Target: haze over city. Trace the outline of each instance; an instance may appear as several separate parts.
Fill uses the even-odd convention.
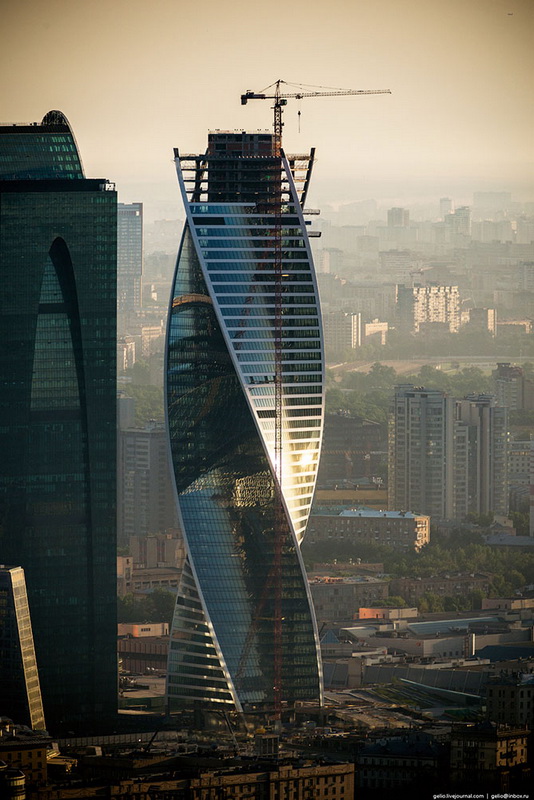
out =
[[[311,202],[334,205],[372,197],[403,206],[431,197],[452,196],[458,204],[471,202],[473,190],[511,191],[518,201],[531,199],[533,169],[532,132],[534,120],[531,96],[534,57],[531,45],[534,8],[530,0],[468,0],[364,3],[338,0],[329,3],[296,1],[289,7],[281,1],[190,4],[173,0],[66,3],[61,0],[4,0],[2,46],[2,120],[14,122],[37,121],[51,108],[62,109],[74,127],[88,176],[104,176],[116,182],[122,202],[143,200],[147,220],[181,215],[171,148],[194,153],[203,146],[207,129],[270,129],[272,113],[266,101],[240,106],[240,94],[249,88],[259,91],[280,77],[289,82],[354,89],[390,88],[392,96],[346,97],[290,101],[285,114],[284,143],[287,152],[303,152],[315,145],[318,157]],[[296,114],[301,109],[300,134]]]
[[[528,797],[534,763],[534,207],[532,0],[352,0],[236,1],[132,0],[4,0],[0,45],[0,442],[0,798],[43,800],[104,796],[110,800],[331,799],[381,800],[390,789],[399,797]]]

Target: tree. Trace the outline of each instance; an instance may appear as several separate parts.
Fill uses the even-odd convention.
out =
[[[516,530],[517,535],[522,536],[529,536],[529,522],[530,518],[528,514],[517,512],[511,512],[510,517]]]
[[[175,603],[175,594],[163,589],[155,589],[151,594],[141,597],[130,594],[117,598],[117,617],[119,623],[130,623],[135,624],[167,622],[171,625]]]
[[[155,620],[160,621],[167,622],[171,625],[176,603],[176,597],[173,593],[161,588],[157,588],[152,591],[148,598],[151,602],[152,608],[152,614]]]
[[[426,612],[440,612],[444,610],[443,599],[434,593],[426,592],[419,598],[418,607],[419,611]]]
[[[451,380],[447,374],[431,365],[423,365],[416,377],[415,383],[424,387],[438,389],[442,391],[449,391]]]
[[[394,385],[397,379],[397,374],[394,368],[383,365],[379,362],[374,362],[368,375],[370,387],[382,389],[391,389]]]
[[[141,426],[150,420],[163,420],[164,416],[163,403],[163,391],[162,387],[147,385],[140,385],[130,384],[127,390],[129,395],[135,399],[135,424]]]
[[[457,612],[465,609],[465,601],[463,602],[461,596],[445,596],[443,599],[443,610],[450,612]]]
[[[131,378],[133,384],[144,385],[148,385],[150,382],[150,370],[148,361],[141,359],[137,359],[133,366],[124,371],[124,376]]]
[[[398,608],[405,608],[407,605],[406,601],[401,595],[397,596],[393,595],[386,598],[372,602],[371,607]]]

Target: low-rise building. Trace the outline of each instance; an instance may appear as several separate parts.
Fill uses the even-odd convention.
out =
[[[146,592],[155,589],[163,589],[174,592],[177,591],[181,574],[181,569],[177,567],[155,567],[151,569],[144,569],[134,570],[132,574],[132,583],[131,590],[133,593]]]
[[[116,800],[130,800],[134,797],[144,800],[148,798],[174,798],[182,800],[219,800],[224,797],[233,800],[263,800],[269,798],[285,800],[328,800],[354,797],[354,763],[310,763],[303,765],[262,760],[243,767],[217,765],[210,769],[191,769],[191,762],[184,777],[162,779],[160,775],[147,775],[147,767],[156,768],[156,763],[146,755],[135,760],[96,756],[91,758],[91,784],[84,787],[76,785],[77,797],[91,798],[104,796]],[[37,800],[61,800],[74,797],[72,788],[54,786],[53,795],[45,790],[35,796]],[[120,777],[125,771],[132,773],[132,777]],[[164,763],[168,769],[169,761],[168,756]],[[137,771],[132,768],[134,764],[139,767]]]
[[[435,742],[431,735],[421,732],[389,737],[365,744],[358,752],[355,759],[356,770],[355,775],[357,789],[408,789],[412,792],[429,790],[437,785],[443,785],[443,778],[446,754],[445,745]]]
[[[494,609],[499,610],[520,612],[525,611],[534,610],[534,597],[515,597],[511,598],[486,598],[482,600],[482,610]]]
[[[310,580],[310,587],[316,613],[319,620],[350,620],[356,617],[360,606],[368,606],[373,603],[379,603],[388,597],[388,581],[370,577],[354,577],[348,578],[326,577]]]
[[[429,593],[444,597],[455,597],[467,595],[478,590],[487,594],[491,588],[493,575],[486,573],[457,574],[453,575],[442,573],[441,574],[423,578],[394,578],[390,584],[390,594],[401,596],[408,603],[416,603],[424,595]]]
[[[485,722],[472,725],[454,726],[451,736],[450,767],[452,784],[464,789],[474,787],[479,790],[486,787],[498,791],[525,785],[529,775],[529,769],[527,765],[527,742],[528,732],[527,728],[511,727],[490,722]]]
[[[158,623],[141,623],[137,624],[131,623],[118,623],[118,636],[126,636],[134,638],[140,638],[165,636],[169,634],[169,624],[166,622],[162,622]]]
[[[162,589],[173,592],[177,591],[182,569],[178,567],[164,566],[133,569],[133,558],[129,556],[117,556],[117,592],[119,597],[133,593],[145,593],[157,589]]]
[[[275,769],[256,772],[205,774],[191,781],[191,800],[216,800],[224,796],[239,800],[246,798],[256,798],[269,797],[292,800],[306,800],[311,797],[315,800],[329,800],[333,798],[354,797],[354,764],[344,764],[329,764],[297,767],[292,765],[281,765]]]
[[[518,319],[514,320],[499,321],[497,324],[497,331],[501,333],[517,333],[532,334],[532,319]]]
[[[389,322],[382,322],[377,319],[374,319],[370,322],[364,324],[364,342],[369,343],[370,341],[379,342],[382,346],[386,344],[389,327]]]
[[[387,620],[414,619],[418,617],[418,609],[415,607],[411,608],[403,607],[396,608],[388,607],[376,607],[370,608],[360,607],[358,616],[360,620],[366,619]]]
[[[414,550],[419,551],[430,539],[430,517],[403,511],[380,511],[364,507],[353,508],[336,515],[324,514],[311,514],[307,534],[310,543],[329,540],[343,540],[356,544],[360,543],[385,545],[401,551]]]
[[[122,662],[122,671],[134,674],[144,674],[148,671],[164,672],[167,668],[167,661],[169,640],[168,636],[161,636],[124,637],[118,639],[117,645],[119,658]]]
[[[363,505],[369,508],[381,509],[387,506],[388,498],[387,489],[381,488],[381,484],[372,482],[358,483],[356,488],[354,488],[355,484],[348,482],[351,485],[337,485],[332,489],[322,489],[318,488],[315,493],[313,509],[316,511],[322,510],[330,512],[331,509],[336,509],[338,513],[343,507],[359,505]]]
[[[44,731],[31,731],[27,728],[14,724],[5,717],[0,719],[0,762],[4,762],[10,770],[19,770],[24,774],[27,784],[41,785],[47,782],[47,750],[51,743],[51,739]]]
[[[486,695],[486,706],[488,719],[493,722],[510,725],[517,727],[524,727],[534,730],[534,674],[514,672],[510,674],[501,674],[490,679],[487,686]]]

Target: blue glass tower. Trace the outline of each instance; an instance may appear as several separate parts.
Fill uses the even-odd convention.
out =
[[[166,395],[171,454],[187,554],[172,627],[168,671],[168,699],[171,710],[198,702],[241,711],[256,707],[270,708],[300,700],[322,700],[322,681],[316,624],[299,548],[306,527],[314,489],[322,433],[324,381],[323,348],[317,288],[302,209],[310,177],[313,156],[288,157],[276,151],[274,137],[268,133],[210,133],[207,152],[201,155],[174,156],[187,216],[173,286],[167,336]]]
[[[40,123],[0,126],[0,380],[0,557],[3,562],[24,568],[46,720],[51,732],[95,729],[115,714],[117,697],[115,495],[116,225],[116,191],[105,179],[86,179],[72,130],[62,113],[50,111]]]

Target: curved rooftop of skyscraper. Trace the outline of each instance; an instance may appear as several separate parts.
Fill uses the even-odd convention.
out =
[[[41,122],[0,125],[1,148],[0,169],[0,180],[39,180],[62,179],[80,179],[85,177],[81,159],[75,137],[67,118],[60,110],[50,110],[43,118]]]

